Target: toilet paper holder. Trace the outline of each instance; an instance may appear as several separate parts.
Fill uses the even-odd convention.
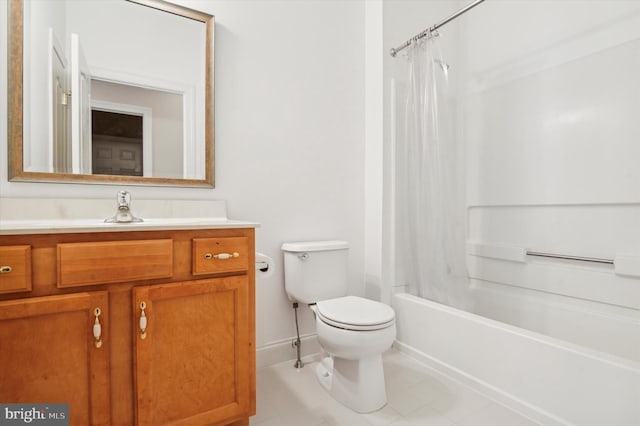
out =
[[[256,256],[255,263],[256,271],[262,273],[261,277],[266,277],[271,276],[274,271],[274,262],[272,258],[262,253],[256,252]]]
[[[267,272],[269,269],[269,264],[265,261],[259,261],[257,262],[256,263],[256,269],[257,269],[262,272]]]

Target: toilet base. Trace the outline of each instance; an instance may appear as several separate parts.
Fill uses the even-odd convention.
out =
[[[320,383],[329,393],[335,399],[354,411],[361,413],[368,413],[378,410],[384,406],[387,402],[382,358],[381,353],[356,360],[352,360],[327,356],[323,357],[316,367],[316,375]]]

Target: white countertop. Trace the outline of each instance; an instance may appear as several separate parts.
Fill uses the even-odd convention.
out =
[[[222,218],[147,218],[144,222],[130,223],[104,223],[102,219],[68,219],[46,220],[0,220],[0,235],[41,234],[75,233],[106,232],[147,231],[158,230],[181,230],[204,229],[251,228],[259,227],[259,223],[244,221],[230,220]]]
[[[256,222],[232,220],[227,219],[226,201],[222,200],[136,200],[132,205],[132,215],[143,218],[144,222],[130,223],[104,223],[105,218],[113,216],[117,207],[113,199],[57,199],[35,198],[0,198],[0,235],[79,233],[169,230],[223,229],[234,228],[255,228],[260,225]]]

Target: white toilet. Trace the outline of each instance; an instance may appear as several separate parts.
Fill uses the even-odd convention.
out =
[[[357,412],[364,413],[378,410],[386,404],[386,396],[382,357],[382,352],[391,346],[396,336],[395,313],[391,307],[382,303],[354,296],[347,296],[348,254],[348,243],[343,241],[290,242],[283,244],[286,292],[292,301],[309,304],[315,314],[318,340],[325,353],[316,370],[318,379],[325,389],[337,400]]]

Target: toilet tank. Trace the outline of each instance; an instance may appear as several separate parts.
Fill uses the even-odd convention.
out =
[[[290,300],[308,304],[347,295],[348,280],[348,243],[344,241],[312,241],[310,242],[301,242],[285,243],[281,246],[284,254],[285,289]]]

